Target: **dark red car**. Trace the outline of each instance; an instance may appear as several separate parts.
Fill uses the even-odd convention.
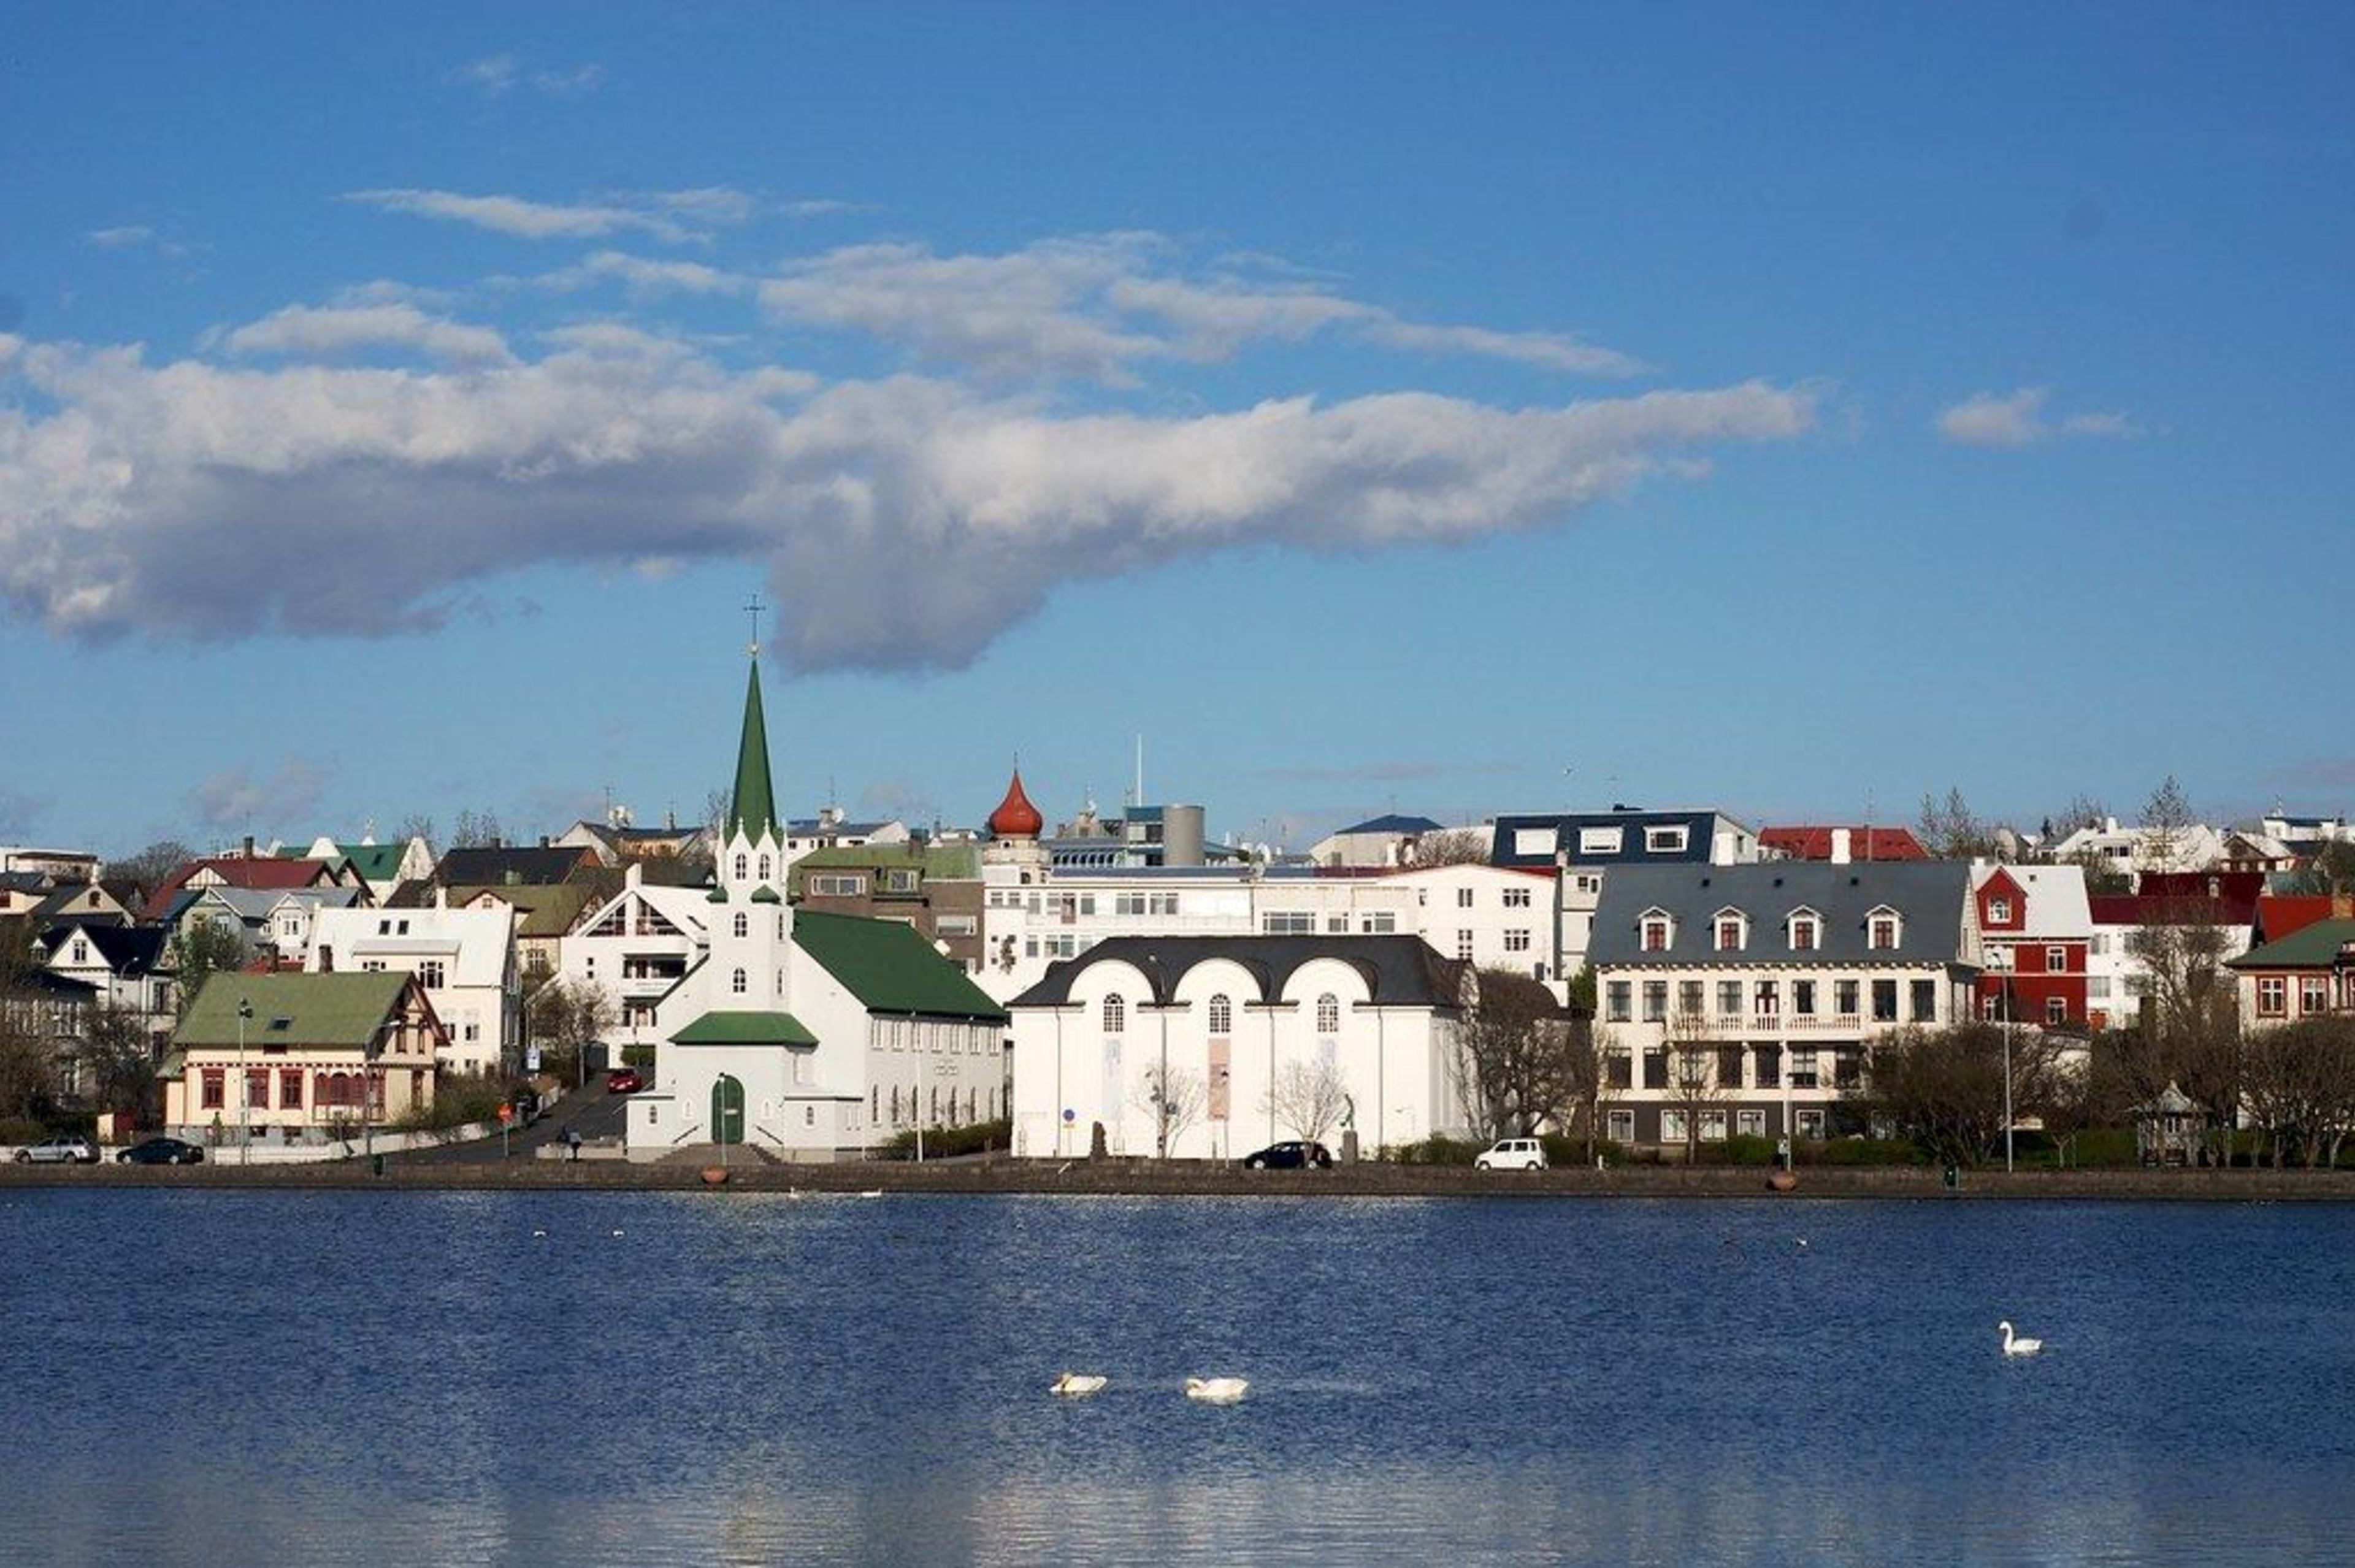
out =
[[[628,1067],[612,1069],[607,1077],[607,1086],[610,1093],[622,1093],[637,1092],[644,1087],[643,1080],[637,1070]]]

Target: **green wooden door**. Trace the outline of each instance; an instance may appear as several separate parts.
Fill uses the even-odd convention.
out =
[[[722,1146],[742,1144],[744,1136],[744,1092],[741,1081],[732,1075],[721,1074],[714,1083],[711,1094],[711,1115],[712,1141]]]

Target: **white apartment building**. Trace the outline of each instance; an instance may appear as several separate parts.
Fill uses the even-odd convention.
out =
[[[416,976],[432,1008],[450,1037],[442,1060],[452,1071],[484,1075],[520,1066],[522,1012],[514,941],[514,909],[500,905],[479,909],[417,908],[320,910],[315,916],[306,973],[406,971]]]
[[[560,942],[558,975],[570,985],[593,985],[604,990],[613,1004],[614,1020],[609,1040],[620,1045],[652,1047],[661,1039],[655,1021],[657,1002],[706,955],[709,944],[708,923],[713,910],[710,890],[645,883],[636,863],[627,865],[623,888]]]

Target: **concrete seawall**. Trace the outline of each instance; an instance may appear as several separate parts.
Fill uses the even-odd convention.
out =
[[[1966,1170],[1956,1189],[1945,1189],[1936,1169],[1924,1168],[1801,1168],[1794,1193],[1774,1194],[1764,1168],[1654,1167],[1493,1173],[1461,1168],[1363,1164],[1317,1171],[1252,1171],[1185,1162],[961,1160],[807,1165],[753,1164],[738,1157],[718,1191],[766,1191],[1391,1198],[1473,1197],[1899,1199],[1943,1201],[2084,1199],[2241,1202],[2355,1201],[2355,1171],[2109,1169],[2023,1172]],[[360,1161],[263,1167],[0,1166],[0,1189],[92,1189],[160,1187],[217,1190],[614,1190],[710,1189],[698,1162],[543,1161],[520,1158],[480,1164],[388,1163],[380,1177]]]

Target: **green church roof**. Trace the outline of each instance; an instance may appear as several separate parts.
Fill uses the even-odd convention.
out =
[[[777,827],[756,653],[751,669],[736,775],[727,825],[730,838],[740,833],[755,841],[776,833]]]
[[[793,939],[871,1012],[1003,1022],[1006,1012],[910,925],[900,923],[803,910],[794,912]]]
[[[724,1010],[705,1013],[673,1037],[674,1043],[691,1045],[815,1046],[817,1038],[791,1013],[770,1011]]]

